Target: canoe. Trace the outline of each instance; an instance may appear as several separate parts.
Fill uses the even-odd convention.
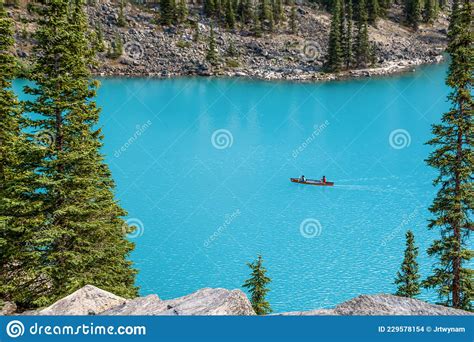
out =
[[[303,184],[319,186],[333,186],[335,182],[331,182],[327,181],[323,183],[323,182],[319,180],[315,180],[307,179],[304,181],[302,181],[298,178],[290,178],[291,182]]]

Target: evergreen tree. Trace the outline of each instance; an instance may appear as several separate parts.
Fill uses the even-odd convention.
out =
[[[204,0],[204,13],[209,17],[211,17],[215,15],[216,11],[216,5],[215,0]]]
[[[259,13],[258,8],[255,8],[253,19],[252,31],[255,37],[261,37],[262,33],[262,29],[261,24],[259,17]]]
[[[436,289],[444,304],[458,308],[471,310],[474,297],[473,277],[474,271],[468,266],[474,251],[469,250],[467,241],[470,231],[474,229],[472,218],[474,188],[473,183],[474,156],[473,139],[473,110],[472,89],[474,58],[472,27],[472,6],[469,0],[463,0],[460,5],[454,2],[448,36],[449,41],[447,51],[451,58],[446,84],[453,90],[448,97],[453,107],[443,115],[440,124],[433,125],[432,131],[434,136],[427,144],[436,147],[427,160],[428,165],[439,170],[439,175],[433,182],[439,189],[430,210],[434,217],[429,224],[429,229],[439,229],[441,237],[433,242],[427,251],[430,256],[439,258],[431,274],[424,282],[425,287]]]
[[[407,23],[416,30],[419,26],[419,24],[421,21],[422,15],[422,11],[421,0],[404,0],[405,2],[405,14]]]
[[[44,199],[42,211],[49,214],[41,230],[41,279],[47,283],[47,291],[34,300],[39,304],[47,304],[70,293],[87,284],[91,284],[124,297],[132,297],[138,295],[134,284],[135,272],[128,257],[134,246],[125,239],[124,233],[132,230],[121,217],[126,214],[114,198],[114,183],[109,169],[100,150],[102,146],[102,132],[98,125],[100,111],[95,102],[97,82],[91,80],[90,66],[94,60],[88,37],[88,25],[82,0],[51,0],[41,4],[38,26],[35,36],[37,44],[34,53],[35,58],[29,85],[23,90],[32,97],[25,104],[26,112],[35,114],[31,120],[32,128],[48,133],[55,138],[44,150],[42,158],[36,170]]]
[[[272,0],[273,11],[273,15],[275,23],[280,23],[283,19],[283,12],[284,14],[283,4],[282,0],[274,0],[273,2]]]
[[[289,24],[291,33],[294,34],[297,32],[297,20],[296,7],[293,5],[291,8],[290,20]]]
[[[200,38],[200,34],[199,21],[197,20],[193,22],[193,29],[194,27],[193,34],[193,41],[195,42],[199,42]]]
[[[378,17],[379,17],[379,10],[380,12],[378,0],[368,0],[368,21],[372,26],[376,26],[376,22]]]
[[[0,0],[0,300],[15,302],[21,308],[27,308],[35,306],[33,302],[41,293],[47,289],[47,284],[42,281],[39,264],[41,257],[38,241],[42,238],[40,228],[43,217],[41,195],[37,192],[38,186],[33,166],[40,155],[40,150],[34,146],[23,131],[25,124],[22,119],[19,103],[11,88],[17,67],[16,61],[10,52],[13,46],[13,22],[4,9],[3,0]]]
[[[211,65],[216,66],[218,63],[218,55],[214,34],[214,30],[212,25],[211,24],[210,31],[209,40],[207,53],[206,55],[206,59]]]
[[[260,18],[259,18],[262,25],[267,25],[269,31],[272,31],[274,26],[273,11],[270,2],[270,0],[260,0]]]
[[[368,18],[365,0],[359,0],[358,12],[357,25],[357,33],[355,41],[355,60],[357,67],[361,68],[367,66],[370,60],[370,48],[368,34],[368,24],[367,22]]]
[[[404,259],[401,266],[401,270],[397,274],[396,279],[394,283],[398,285],[397,292],[394,294],[398,296],[408,297],[412,298],[417,296],[420,292],[420,287],[418,269],[418,263],[416,259],[418,255],[418,249],[415,245],[414,236],[413,232],[409,230],[406,234],[406,248],[404,254]]]
[[[263,260],[260,254],[255,262],[247,264],[251,270],[251,278],[250,278],[244,282],[243,287],[248,289],[251,296],[251,303],[254,310],[257,315],[264,315],[268,314],[272,312],[272,310],[269,303],[266,299],[266,295],[270,290],[266,287],[271,281],[271,279],[265,275],[267,271],[263,265]]]
[[[233,8],[232,4],[233,3],[229,0],[226,3],[226,7],[225,16],[226,26],[230,29],[234,29],[235,27],[235,17]]]
[[[188,14],[187,0],[179,0],[177,7],[177,19],[178,23],[183,23],[187,20]]]
[[[342,68],[343,60],[342,39],[341,35],[341,31],[342,23],[341,25],[342,17],[341,19],[342,7],[341,0],[335,0],[334,3],[329,40],[328,54],[326,55],[325,70],[332,72],[339,72]]]
[[[423,21],[427,23],[432,23],[433,21],[436,17],[436,5],[435,0],[424,0],[423,17]]]
[[[117,25],[120,27],[124,27],[126,26],[126,22],[124,12],[124,0],[120,0],[119,7],[119,12],[117,21]]]
[[[173,25],[176,21],[176,4],[175,0],[160,0],[160,20],[163,25],[168,26]]]
[[[347,69],[349,69],[353,63],[352,34],[353,34],[352,23],[353,13],[352,0],[349,0],[346,6],[346,24],[344,48],[344,62]]]

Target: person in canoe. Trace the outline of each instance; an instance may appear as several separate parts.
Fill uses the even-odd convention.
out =
[[[326,178],[327,177],[323,176],[321,181],[323,182],[321,183],[326,183]]]
[[[300,182],[306,182],[306,179],[304,175],[303,174],[300,178]]]

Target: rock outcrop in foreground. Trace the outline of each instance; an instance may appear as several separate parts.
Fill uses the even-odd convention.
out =
[[[184,297],[168,300],[162,300],[156,295],[150,295],[129,300],[115,295],[91,285],[87,285],[50,306],[38,311],[32,311],[21,313],[29,315],[172,315],[255,315],[250,302],[241,290],[230,290],[219,288],[204,288]],[[317,310],[281,313],[277,315],[307,316],[312,315],[474,315],[473,313],[437,305],[433,305],[419,300],[384,294],[377,295],[363,295],[345,302],[332,309],[321,309]],[[7,303],[9,310],[1,310],[0,314],[7,315],[16,314],[11,310],[13,306]]]
[[[443,306],[430,304],[416,299],[401,297],[385,294],[380,294],[376,295],[362,295],[340,304],[333,309],[325,309],[308,311],[292,312],[284,313],[280,315],[298,315],[302,316],[319,315],[406,315],[473,315],[473,313],[461,310],[450,308]]]
[[[253,315],[255,314],[249,301],[244,293],[239,290],[230,290],[218,288],[217,289],[205,288],[186,296],[170,300],[162,300],[156,295],[150,295],[129,300],[120,297],[91,285],[88,285],[42,310],[27,314],[48,315]]]

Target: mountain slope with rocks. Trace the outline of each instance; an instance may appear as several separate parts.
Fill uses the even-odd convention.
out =
[[[342,72],[336,75],[323,73],[322,66],[327,48],[331,16],[312,3],[303,3],[297,6],[297,34],[291,34],[288,25],[290,7],[285,5],[284,12],[285,21],[276,28],[274,33],[264,33],[262,37],[255,37],[247,26],[230,30],[214,27],[219,60],[219,66],[211,66],[206,60],[211,21],[200,14],[201,8],[190,5],[189,25],[165,27],[157,23],[157,8],[127,4],[124,8],[125,27],[119,27],[119,5],[109,0],[102,0],[87,8],[91,29],[100,29],[105,50],[99,54],[99,64],[94,70],[95,74],[105,76],[148,76],[152,77],[207,76],[237,76],[272,80],[279,79],[307,81],[388,74],[407,70],[421,64],[441,62],[446,43],[447,15],[442,12],[432,25],[422,25],[417,32],[400,24],[401,9],[395,6],[390,12],[386,19],[379,19],[376,27],[369,26],[369,36],[375,47],[376,62],[368,69]],[[32,39],[31,34],[34,30],[34,16],[24,8],[17,9],[9,8],[10,13],[16,19],[16,54],[26,62],[31,54]],[[120,56],[110,57],[110,52],[119,40],[124,49]],[[196,30],[192,24],[197,20],[199,29],[199,40],[195,41]]]

